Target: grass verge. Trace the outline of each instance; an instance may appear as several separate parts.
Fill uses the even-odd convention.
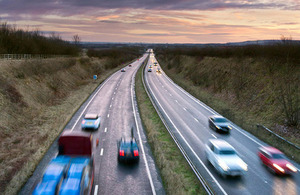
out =
[[[205,191],[202,187],[199,181],[174,142],[172,138],[159,117],[148,96],[144,88],[142,81],[142,75],[143,67],[142,65],[137,73],[135,82],[137,99],[139,110],[143,124],[147,134],[148,143],[150,144],[157,165],[160,170],[161,175],[163,182],[163,184],[167,194],[205,194]]]

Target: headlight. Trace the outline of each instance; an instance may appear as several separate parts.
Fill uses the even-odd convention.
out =
[[[297,170],[293,165],[288,163],[287,165],[286,163],[287,169],[288,167],[291,171],[296,172],[297,172]]]
[[[216,128],[221,129],[221,127],[216,125]]]
[[[247,165],[243,160],[239,159],[238,162],[238,163],[243,170],[247,171],[248,170],[248,166]]]
[[[228,125],[228,128],[231,129],[232,129],[232,127]]]
[[[219,166],[225,171],[226,171],[230,168],[226,165],[226,163],[222,161],[218,161]]]
[[[283,173],[285,172],[283,168],[278,165],[274,163],[273,164],[273,165],[275,168]]]

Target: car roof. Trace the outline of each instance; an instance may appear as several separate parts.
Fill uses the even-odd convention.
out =
[[[220,139],[209,139],[209,142],[213,144],[213,145],[219,149],[228,149],[235,150],[229,143],[224,140]]]
[[[97,119],[98,117],[98,115],[96,114],[85,114],[84,118],[87,119]]]
[[[272,154],[276,153],[279,154],[283,154],[281,151],[276,148],[275,148],[271,146],[264,146],[259,148],[262,150],[264,150]]]
[[[223,116],[219,115],[213,115],[209,117],[212,118],[216,118],[214,119],[219,118],[225,118]]]

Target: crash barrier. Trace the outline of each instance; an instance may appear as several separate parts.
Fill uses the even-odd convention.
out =
[[[272,131],[266,127],[260,124],[258,124],[256,125],[257,129],[258,132],[262,130],[263,130],[269,134],[270,136],[278,138],[281,142],[283,142],[287,143],[291,146],[296,148],[296,149],[300,150],[300,147],[297,145],[289,141],[277,134]]]
[[[29,59],[43,59],[47,58],[64,57],[70,57],[67,55],[57,55],[41,54],[0,54],[0,59],[7,60],[12,60]]]

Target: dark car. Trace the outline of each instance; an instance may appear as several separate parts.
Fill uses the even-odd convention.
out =
[[[152,72],[152,68],[151,70],[149,67],[148,72]]]
[[[139,149],[135,138],[133,137],[125,139],[123,136],[118,142],[118,161],[121,162],[128,163],[133,162],[138,162],[139,160]]]
[[[214,116],[210,116],[209,119],[209,127],[213,130],[217,131],[218,132],[230,133],[230,132],[232,128],[229,123],[228,120],[221,116],[215,115]]]
[[[154,66],[157,66],[158,63],[156,62],[154,62]]]
[[[260,147],[258,153],[258,155],[263,165],[267,166],[272,172],[281,175],[295,173],[297,172],[297,170],[295,166],[291,163],[288,160],[283,153],[279,150],[273,147]]]
[[[129,67],[132,67],[132,64],[129,64]]]

